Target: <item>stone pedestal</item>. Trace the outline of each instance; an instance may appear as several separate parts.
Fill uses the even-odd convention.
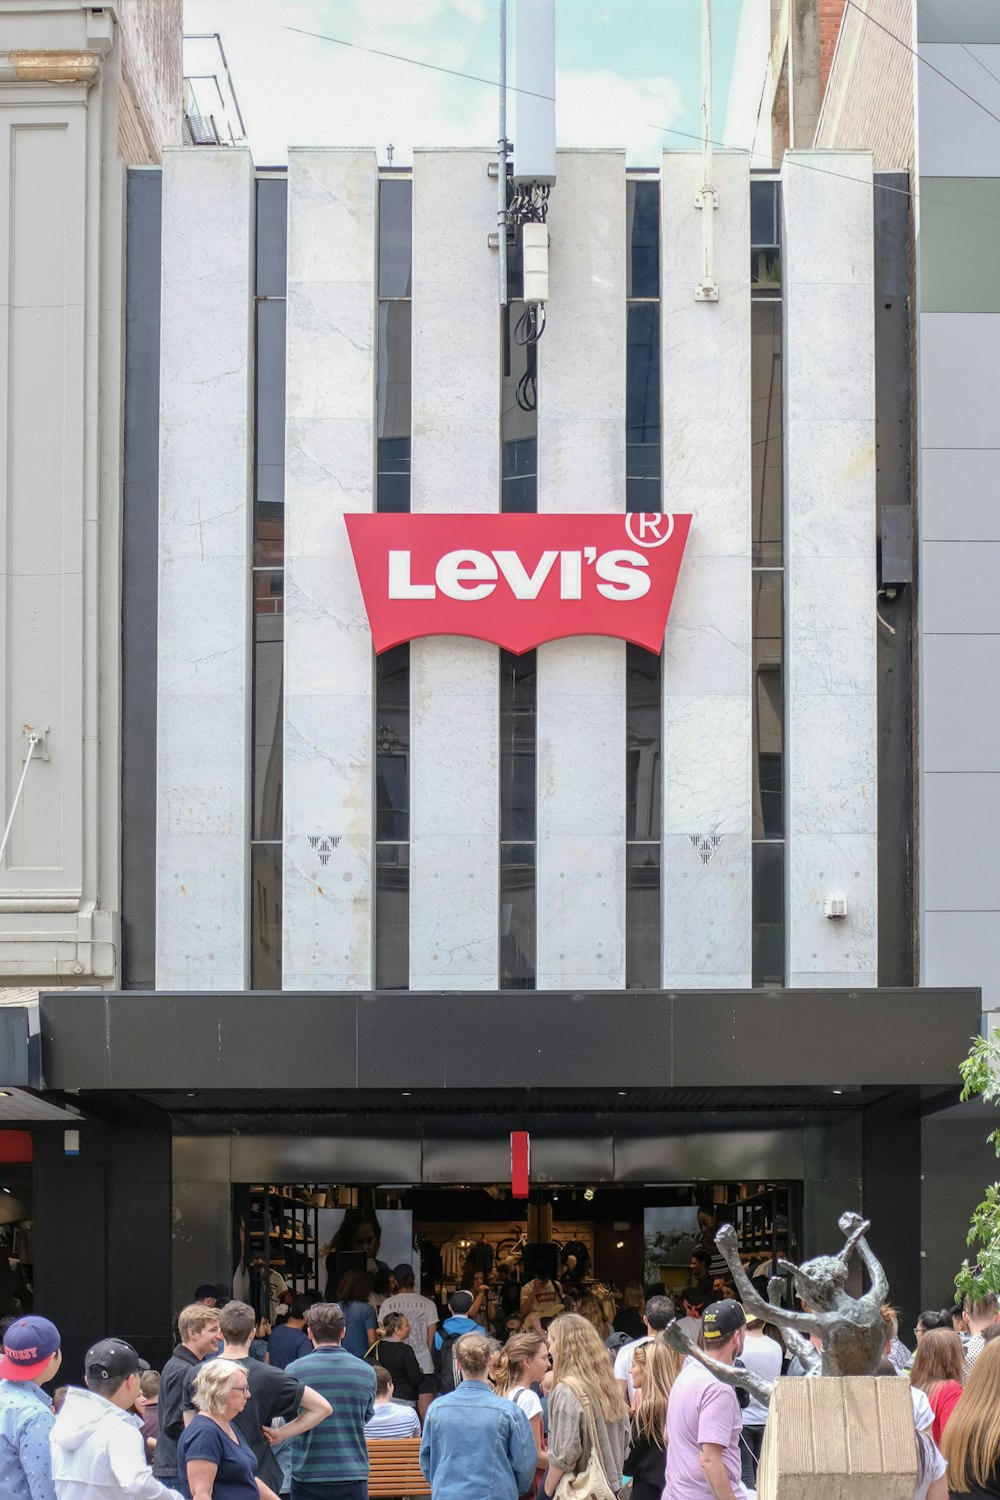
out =
[[[777,1380],[766,1428],[758,1481],[758,1500],[912,1500],[916,1482],[916,1442],[909,1382],[885,1377],[787,1378]]]

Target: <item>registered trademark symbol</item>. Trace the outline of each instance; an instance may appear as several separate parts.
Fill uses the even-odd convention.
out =
[[[670,540],[674,529],[674,518],[672,513],[625,513],[625,528],[630,539],[638,546],[648,549],[660,547]]]

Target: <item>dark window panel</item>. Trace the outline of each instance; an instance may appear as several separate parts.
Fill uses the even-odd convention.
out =
[[[634,843],[627,846],[626,885],[626,987],[641,989],[656,989],[661,987],[661,930],[660,843]]]
[[[525,309],[523,301],[513,301],[501,310],[501,344],[502,366],[501,401],[501,509],[506,512],[532,513],[537,510],[537,412],[531,404],[534,397],[532,378],[536,367],[537,351],[533,346],[519,344],[512,333]]]
[[[500,815],[501,841],[535,839],[536,797],[535,769],[537,724],[536,709],[536,652],[530,652],[517,656],[505,651],[500,651]]]
[[[750,179],[751,247],[777,247],[780,243],[780,184],[773,180]]]
[[[754,566],[780,566],[782,561],[783,515],[782,332],[782,312],[780,302],[766,303],[754,302],[752,306],[751,381],[752,446],[752,514]]]
[[[287,178],[283,176],[273,178],[258,178],[256,186],[256,294],[265,297],[284,297],[287,289]]]
[[[255,571],[253,575],[254,606],[253,677],[253,721],[254,729],[252,769],[253,819],[251,837],[256,840],[280,840],[282,836],[283,714],[283,576],[281,572]]]
[[[659,455],[660,421],[660,348],[658,303],[631,303],[627,311],[626,424],[627,442],[648,445]]]
[[[380,302],[378,311],[377,437],[381,439],[410,438],[411,429],[411,304],[407,302]]]
[[[628,246],[626,295],[630,298],[659,298],[659,214],[660,194],[658,181],[629,180],[626,185],[626,205]]]
[[[629,643],[627,648],[626,711],[626,770],[627,776],[626,839],[660,841],[661,834],[662,673],[660,656]]]
[[[755,986],[783,986],[785,982],[784,881],[784,844],[780,842],[754,843],[752,859],[752,981]]]
[[[659,478],[648,478],[630,475],[626,477],[626,511],[634,513],[660,513],[663,509],[661,502],[661,484]]]
[[[504,440],[502,448],[502,472],[505,479],[517,477],[534,477],[537,473],[537,436]]]
[[[781,255],[779,249],[756,249],[751,251],[751,279],[753,296],[780,297],[781,283]]]
[[[379,183],[379,281],[378,294],[380,298],[398,298],[409,297],[411,293],[412,227],[412,181],[407,179],[383,180]]]
[[[264,300],[256,304],[256,366],[257,370],[255,428],[257,464],[280,465],[284,463],[285,443],[286,305],[285,300]]]
[[[406,843],[379,843],[376,847],[375,916],[375,985],[377,989],[407,989],[409,984],[409,849]]]
[[[755,572],[752,584],[754,695],[753,712],[754,760],[753,836],[757,839],[774,839],[783,837],[783,740],[784,718],[783,685],[783,575],[779,572]]]
[[[280,844],[257,844],[251,846],[251,988],[255,990],[280,990],[282,973],[282,849]]]
[[[376,732],[376,840],[405,841],[409,839],[409,767],[410,691],[409,646],[403,645],[376,658],[376,695],[375,710]]]
[[[500,860],[500,932],[499,953],[500,987],[504,989],[534,989],[536,980],[536,890],[535,843],[501,843]]]

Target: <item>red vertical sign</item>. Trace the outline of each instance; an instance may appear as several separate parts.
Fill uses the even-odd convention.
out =
[[[516,1199],[525,1199],[529,1198],[530,1142],[529,1133],[525,1131],[511,1132],[511,1163],[512,1197]]]

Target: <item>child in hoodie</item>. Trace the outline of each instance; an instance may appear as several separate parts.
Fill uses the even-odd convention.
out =
[[[482,1328],[468,1315],[475,1299],[472,1293],[466,1290],[457,1290],[450,1295],[448,1306],[451,1316],[445,1319],[434,1336],[435,1363],[439,1368],[438,1385],[439,1393],[444,1394],[452,1390],[459,1381],[451,1351],[457,1338],[466,1333],[482,1333]]]
[[[179,1496],[153,1475],[146,1460],[140,1421],[130,1410],[140,1393],[140,1375],[148,1366],[128,1343],[111,1337],[90,1348],[85,1359],[86,1390],[70,1388],[50,1434],[53,1481],[57,1500],[180,1500]]]

